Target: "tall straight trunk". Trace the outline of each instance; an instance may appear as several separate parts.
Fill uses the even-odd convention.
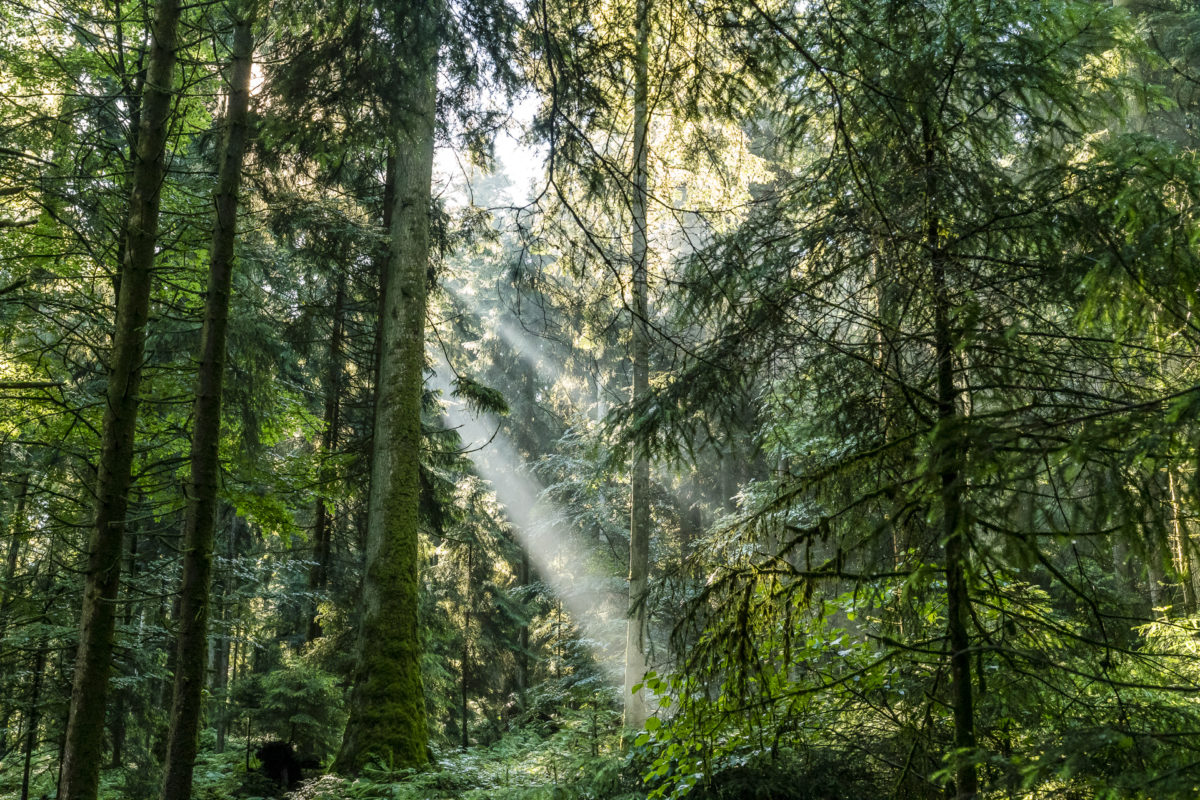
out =
[[[688,491],[685,497],[685,507],[681,512],[680,545],[680,555],[686,577],[694,578],[696,570],[691,562],[696,544],[705,533],[705,515],[701,500],[704,491],[697,483],[697,473],[693,472],[688,479]]]
[[[895,333],[899,326],[897,303],[886,260],[887,243],[880,237],[876,242],[873,258],[874,301],[878,327],[875,336],[875,369],[879,377],[880,434],[884,441],[890,441],[898,433],[893,428],[893,418],[898,408],[902,408],[905,401],[901,393],[896,390],[894,375],[899,373],[903,357],[900,351],[900,343]],[[889,492],[889,507],[884,513],[885,528],[875,547],[875,560],[866,569],[875,567],[901,569],[910,544],[899,521],[904,502],[898,487]],[[904,621],[902,616],[897,623],[903,627]]]
[[[28,800],[30,786],[33,754],[37,746],[37,734],[39,722],[39,704],[41,700],[41,689],[46,663],[46,652],[50,643],[43,638],[39,643],[34,659],[29,703],[25,719],[21,796],[21,800]]]
[[[461,737],[461,749],[465,751],[469,746],[468,676],[470,653],[470,637],[472,620],[473,588],[472,580],[473,558],[473,545],[468,545],[467,559],[465,575],[465,599],[463,641],[461,658],[460,685]]]
[[[397,159],[393,147],[389,146],[385,159],[385,178],[383,190],[382,229],[388,234],[389,244],[377,257],[378,280],[377,323],[373,348],[373,378],[375,389],[373,413],[378,414],[380,376],[382,372],[383,348],[383,321],[387,313],[387,291],[389,275],[389,263],[392,256],[392,248],[390,238],[396,207],[397,169]],[[368,473],[373,474],[374,447],[372,438],[372,448],[369,456]]]
[[[405,70],[393,94],[395,185],[380,337],[381,347],[371,465],[362,609],[348,721],[335,770],[355,773],[374,755],[398,767],[421,765],[428,760],[425,704],[421,675],[422,646],[419,635],[419,528],[421,425],[431,190],[436,114],[436,93],[441,5],[436,2],[402,9],[397,41],[403,42]]]
[[[236,594],[236,571],[233,567],[237,549],[240,518],[234,512],[229,524],[226,543],[226,568],[221,585],[220,613],[222,622],[222,631],[218,641],[218,652],[220,657],[214,667],[215,672],[211,679],[213,694],[217,701],[214,724],[216,728],[216,752],[224,753],[231,714],[229,703],[228,690],[231,683],[231,671],[236,678],[236,664],[238,656],[237,626],[240,606],[229,598]]]
[[[164,175],[166,143],[172,102],[177,31],[182,0],[158,0],[142,104],[125,236],[126,246],[120,275],[96,488],[95,513],[85,577],[79,639],[62,763],[60,800],[93,800],[97,797],[109,676],[113,653],[116,603],[119,585],[147,321],[157,238],[161,187]]]
[[[8,627],[8,612],[12,607],[12,601],[17,599],[17,591],[13,584],[17,578],[17,567],[20,563],[20,552],[28,536],[25,526],[25,506],[29,499],[29,473],[24,473],[20,478],[20,486],[17,490],[17,502],[8,520],[8,552],[5,558],[4,577],[0,583],[0,639],[4,638],[4,634]]]
[[[239,668],[241,661],[241,629],[236,624],[232,630],[232,636],[230,666],[230,675],[229,682],[233,684],[237,683],[241,675]],[[240,604],[235,607],[235,616],[240,616],[241,609]]]
[[[13,585],[16,575],[21,547],[25,540],[25,524],[24,520],[30,481],[30,473],[24,472],[17,492],[14,510],[9,517],[7,526],[9,538],[3,580],[0,586],[0,637],[2,639],[8,620],[8,612],[15,594]]]
[[[937,142],[931,125],[927,120],[923,126],[926,163],[926,246],[930,259],[933,297],[938,429],[936,441],[942,520],[940,535],[944,547],[947,609],[947,634],[950,647],[950,689],[956,751],[976,748],[970,642],[968,627],[970,599],[966,576],[969,555],[962,501],[962,465],[964,457],[957,388],[953,371],[954,337],[950,321],[951,310],[946,271],[948,256],[941,244],[940,218],[934,209],[939,197],[936,185]],[[978,775],[973,759],[957,756],[955,762],[955,787],[957,800],[971,800],[978,796]]]
[[[1171,567],[1173,562],[1169,539],[1170,535],[1162,517],[1164,503],[1157,496],[1160,491],[1156,475],[1145,485],[1144,492],[1147,500],[1142,509],[1142,537],[1145,543],[1145,553],[1147,588],[1151,609],[1155,615],[1165,620],[1175,616],[1177,612],[1172,603],[1172,582]]]
[[[649,390],[649,356],[647,262],[648,245],[647,238],[647,138],[649,123],[648,100],[648,77],[650,18],[649,0],[637,0],[637,44],[634,82],[633,179],[631,203],[632,237],[633,397],[635,402],[645,397]],[[640,729],[646,721],[647,709],[643,693],[633,693],[633,687],[642,681],[647,670],[646,645],[646,594],[648,586],[650,526],[649,491],[649,462],[647,453],[641,447],[635,447],[632,466],[629,573],[624,702],[624,724],[627,729]]]
[[[127,728],[126,719],[128,714],[129,700],[134,691],[133,687],[126,687],[117,690],[109,720],[110,724],[111,753],[110,764],[111,768],[119,768],[123,763]],[[135,531],[129,534],[128,563],[127,572],[131,580],[137,576],[138,536]],[[123,622],[127,630],[133,621],[134,606],[133,602],[125,602],[123,613]]]
[[[216,602],[215,614],[219,627],[218,633],[213,637],[211,665],[208,677],[209,690],[212,701],[210,707],[211,719],[216,732],[215,752],[223,753],[225,748],[228,669],[230,653],[230,640],[228,624],[228,601],[230,577],[228,565],[225,570],[218,572],[213,592]],[[232,530],[237,515],[232,513],[226,535],[227,564],[230,559],[228,555],[232,549],[229,545],[233,538]]]
[[[1193,561],[1194,557],[1190,532],[1184,519],[1174,468],[1168,467],[1167,471],[1168,489],[1172,526],[1172,534],[1176,573],[1183,593],[1185,614],[1194,614],[1198,606]]]
[[[345,270],[339,270],[335,294],[332,333],[329,344],[327,377],[325,383],[324,432],[322,445],[324,462],[321,469],[322,492],[326,490],[333,477],[332,472],[326,465],[336,449],[338,442],[338,428],[340,424],[340,399],[343,350],[346,284]],[[331,554],[332,516],[323,496],[317,496],[315,514],[313,565],[309,575],[308,588],[312,598],[305,641],[311,642],[323,635],[318,620],[318,597],[327,587]]]
[[[45,683],[51,642],[48,636],[38,637],[32,668],[32,680],[27,708],[23,721],[23,760],[21,798],[27,800],[31,782],[33,754],[37,749],[43,687]],[[44,599],[39,621],[45,623],[49,621],[52,608],[57,600],[56,593],[51,592],[54,574],[52,569],[44,569],[32,588],[31,595]],[[54,564],[55,547],[52,541],[50,549],[44,560],[44,564]],[[60,674],[65,674],[65,665],[60,661]],[[60,769],[63,762],[60,756]],[[58,796],[62,798],[61,789]]]
[[[191,453],[191,476],[184,535],[183,568],[172,702],[162,800],[185,800],[190,797],[194,763],[196,757],[207,661],[209,601],[215,528],[218,507],[220,419],[239,192],[248,127],[248,107],[256,0],[243,0],[235,22],[225,138],[214,197],[216,216],[210,250],[210,267],[201,340]]]
[[[519,708],[522,712],[527,709],[527,694],[530,684],[530,660],[529,656],[530,640],[530,627],[528,619],[524,619],[520,628],[518,636],[518,643],[519,649],[516,655],[516,679]],[[531,580],[531,568],[530,559],[527,551],[522,547],[519,565],[518,583],[521,588],[529,587]]]
[[[1157,530],[1153,530],[1151,525],[1147,525],[1147,588],[1151,607],[1155,615],[1164,619],[1169,618],[1172,614],[1168,593],[1168,580],[1164,564],[1164,556],[1162,543]]]
[[[22,546],[26,540],[25,511],[29,489],[30,475],[26,471],[22,476],[16,498],[15,508],[9,517],[7,528],[9,539],[3,579],[0,585],[0,642],[4,639],[8,624],[11,605],[16,596],[15,582]],[[4,757],[10,748],[7,734],[9,722],[16,709],[13,703],[14,698],[9,697],[0,700],[0,758]],[[0,676],[13,676],[17,670],[10,668],[9,661],[0,654]]]
[[[210,691],[216,706],[212,713],[216,735],[215,752],[223,754],[226,743],[227,687],[230,647],[229,636],[225,624],[227,620],[226,609],[227,605],[225,596],[227,592],[223,586],[219,596],[217,617],[221,625],[221,632],[216,638],[212,669],[209,678]]]

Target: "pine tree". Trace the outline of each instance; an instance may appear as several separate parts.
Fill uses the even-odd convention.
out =
[[[190,457],[191,476],[183,544],[184,552],[173,694],[162,795],[164,800],[189,797],[198,744],[207,664],[213,548],[218,511],[222,389],[224,381],[228,322],[236,240],[239,191],[248,131],[249,96],[257,2],[249,0],[240,6],[234,24],[225,130],[216,185],[213,194],[216,216],[209,256],[209,268]]]

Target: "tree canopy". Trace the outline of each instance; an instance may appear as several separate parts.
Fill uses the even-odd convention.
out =
[[[1188,798],[1196,796],[1200,617],[1200,362],[1200,158],[1197,154],[1200,12],[1179,0],[934,0],[499,2],[17,0],[0,11],[0,796],[114,798],[785,798]]]

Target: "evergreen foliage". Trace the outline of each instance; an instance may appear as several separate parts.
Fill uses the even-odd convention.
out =
[[[26,0],[0,5],[0,796],[18,798],[473,798],[627,800],[638,798],[1189,798],[1197,795],[1200,590],[1197,519],[1200,178],[1196,131],[1200,14],[1185,2],[1059,0],[748,2],[277,2],[261,5],[250,47],[247,2]],[[224,78],[235,47],[250,72],[245,161],[225,170],[224,121],[237,110]],[[293,755],[285,787],[262,761],[284,750]],[[533,186],[511,183],[520,158],[537,161]],[[226,342],[208,334],[229,291]]]

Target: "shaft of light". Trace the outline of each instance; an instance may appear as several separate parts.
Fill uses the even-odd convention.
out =
[[[440,365],[430,384],[441,391],[446,425],[457,430],[479,476],[489,482],[517,537],[540,577],[561,601],[568,615],[585,636],[594,652],[597,662],[616,686],[622,682],[623,656],[622,630],[612,630],[614,619],[623,616],[621,601],[611,590],[613,576],[599,572],[589,551],[574,532],[562,511],[544,497],[542,484],[527,471],[523,457],[500,428],[500,422],[494,415],[473,413],[453,395],[446,365]]]

